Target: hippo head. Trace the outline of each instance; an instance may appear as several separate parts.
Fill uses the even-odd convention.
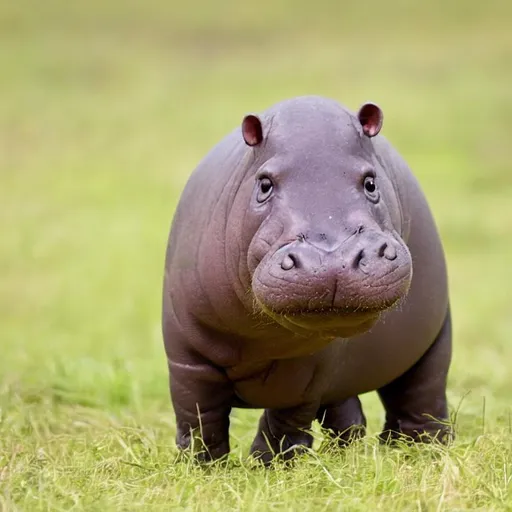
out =
[[[258,309],[289,330],[301,333],[313,331],[335,336],[347,337],[367,331],[375,324],[380,314],[396,305],[408,292],[412,274],[411,255],[400,234],[402,221],[399,198],[389,172],[383,166],[376,152],[372,138],[380,132],[383,116],[379,107],[370,103],[364,104],[356,116],[334,101],[315,97],[303,97],[281,103],[262,118],[250,114],[243,119],[241,130],[245,143],[252,148],[253,174],[247,215],[254,228],[247,254],[247,263],[254,303]]]

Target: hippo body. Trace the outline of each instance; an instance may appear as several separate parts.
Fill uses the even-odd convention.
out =
[[[189,178],[174,216],[167,249],[163,299],[163,335],[168,360],[171,395],[177,423],[177,445],[187,449],[195,435],[201,436],[205,458],[216,459],[229,453],[229,416],[233,407],[265,409],[250,452],[268,462],[278,453],[293,454],[298,446],[311,446],[312,438],[307,430],[316,418],[343,443],[364,432],[366,422],[358,395],[377,389],[387,415],[381,438],[385,440],[404,435],[414,440],[447,439],[446,381],[451,359],[451,325],[445,259],[436,226],[420,186],[403,159],[381,134],[382,113],[376,105],[366,104],[355,114],[333,100],[312,95],[283,101],[259,115],[246,116],[241,125],[210,151]]]

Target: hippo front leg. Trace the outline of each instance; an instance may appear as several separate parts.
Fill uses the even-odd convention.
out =
[[[443,325],[436,339],[429,349],[416,364],[401,376],[377,391],[386,410],[386,422],[380,437],[383,442],[388,442],[398,438],[402,438],[418,442],[428,442],[436,440],[442,443],[447,443],[453,435],[452,429],[448,424],[448,411],[446,393],[446,385],[448,372],[451,359],[451,317],[449,309]]]
[[[233,391],[231,384],[223,373],[217,369],[206,364],[180,364],[169,362],[171,396],[176,419],[177,434],[176,439],[176,444],[182,451],[192,449],[194,456],[201,461],[208,461],[220,459],[229,453],[229,417],[231,410]]]
[[[305,448],[310,448],[313,442],[313,438],[309,431],[318,411],[319,403],[301,405],[297,407],[284,409],[266,409],[260,420],[257,434],[254,440],[250,451],[253,456],[267,465],[275,458],[287,461],[291,459]]]

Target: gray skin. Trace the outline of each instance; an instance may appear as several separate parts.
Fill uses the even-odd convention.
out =
[[[316,418],[343,444],[364,433],[366,422],[358,395],[377,389],[387,415],[381,437],[385,442],[404,436],[415,441],[446,440],[450,437],[445,386],[451,358],[451,327],[445,260],[437,229],[423,193],[404,160],[380,133],[383,116],[378,106],[367,102],[356,115],[333,100],[309,95],[283,101],[259,115],[247,115],[240,126],[213,148],[191,175],[175,213],[167,248],[163,300],[163,333],[169,368],[171,396],[177,423],[177,446],[186,449],[201,439],[201,459],[217,459],[229,453],[229,416],[233,407],[265,409],[250,452],[267,463],[277,454],[286,459],[313,443],[308,429]]]

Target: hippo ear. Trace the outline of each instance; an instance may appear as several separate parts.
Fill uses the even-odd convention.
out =
[[[242,132],[245,143],[249,146],[255,146],[261,143],[263,139],[263,132],[261,120],[255,115],[250,114],[244,117],[242,124]]]
[[[358,118],[362,126],[363,131],[365,135],[369,137],[373,137],[377,135],[380,131],[382,127],[383,121],[383,114],[380,108],[376,104],[372,103],[365,103],[360,109],[358,113]]]

